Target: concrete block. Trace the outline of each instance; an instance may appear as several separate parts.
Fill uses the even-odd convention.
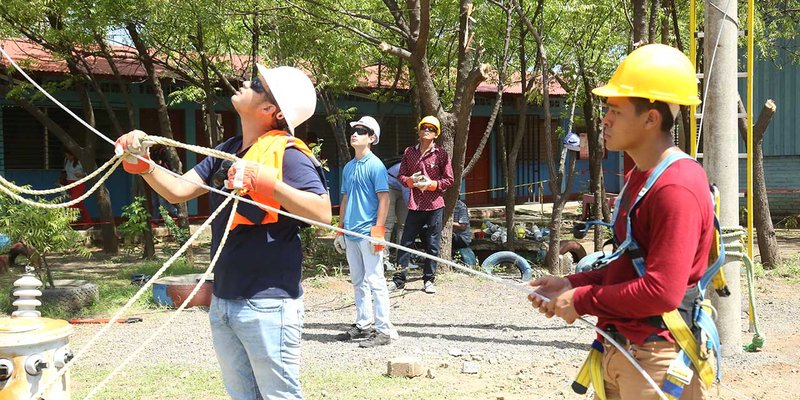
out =
[[[421,376],[426,373],[427,369],[420,358],[404,356],[393,359],[388,362],[387,369],[387,375],[391,377],[405,377],[409,378]]]

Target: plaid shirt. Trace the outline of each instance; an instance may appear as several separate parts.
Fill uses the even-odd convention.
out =
[[[433,211],[445,206],[443,192],[453,185],[454,180],[452,167],[449,156],[446,151],[434,143],[431,148],[423,156],[418,145],[406,148],[401,164],[398,178],[409,177],[415,173],[420,172],[439,184],[435,191],[422,191],[417,188],[412,188],[408,204],[409,210],[424,211]]]

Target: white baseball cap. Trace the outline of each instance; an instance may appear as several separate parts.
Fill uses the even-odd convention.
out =
[[[302,71],[294,67],[284,66],[273,68],[267,68],[263,65],[257,64],[258,72],[264,79],[286,120],[290,133],[294,135],[295,128],[310,118],[314,113],[316,106],[317,98],[314,86],[310,78]]]
[[[364,126],[368,128],[373,132],[375,136],[375,140],[372,144],[378,144],[380,137],[380,127],[377,121],[373,117],[369,116],[364,116],[357,121],[350,122],[350,126],[353,127],[360,125]]]
[[[580,152],[580,137],[575,133],[571,131],[564,139],[564,145],[568,150]]]

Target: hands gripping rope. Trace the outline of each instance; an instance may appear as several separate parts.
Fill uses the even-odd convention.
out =
[[[25,73],[1,47],[2,53],[24,78],[62,109],[91,131],[107,142],[115,146],[115,156],[112,160],[116,163],[103,178],[109,176],[120,162],[128,164],[127,168],[140,173],[150,173],[157,169],[185,181],[226,197],[257,206],[272,212],[312,225],[335,230],[339,234],[347,234],[361,239],[368,240],[377,245],[393,247],[421,257],[425,257],[467,273],[479,276],[537,297],[546,302],[551,300],[533,290],[529,286],[512,283],[479,271],[475,271],[447,260],[389,242],[375,236],[368,236],[325,224],[261,204],[252,200],[205,185],[193,182],[174,172],[152,162],[146,150],[153,142],[175,147],[181,147],[200,154],[237,162],[242,161],[231,154],[198,146],[184,144],[170,139],[142,134],[135,136],[139,143],[122,143],[122,153],[117,148],[117,143],[91,126],[62,104]],[[220,207],[195,233],[130,300],[86,344],[49,382],[42,383],[38,392],[33,395],[32,399],[38,400],[50,386],[60,381],[62,377],[94,343],[103,334],[113,326],[113,321],[125,312],[199,235],[206,228],[221,209]],[[263,181],[270,179],[261,177],[262,170],[250,168],[248,163],[242,168],[232,168],[233,176],[228,179],[232,188],[240,184],[243,189],[262,189]],[[590,326],[607,340],[620,350],[655,390],[661,399],[666,400],[666,396],[652,379],[624,349],[605,332],[583,317],[577,319]],[[410,187],[424,186],[425,190],[435,190],[436,182],[426,177],[416,176],[416,183],[410,179],[404,183]],[[57,206],[36,203],[17,195],[5,186],[14,185],[2,178],[0,190],[18,200],[34,203],[38,206]],[[109,375],[91,392],[90,396],[97,392],[110,377]],[[104,180],[100,180],[86,195],[88,197]],[[155,336],[151,336],[142,346],[147,345]],[[271,175],[271,171],[267,171],[265,176]],[[242,170],[240,177],[235,176]],[[180,309],[172,315],[177,315]],[[119,368],[111,373],[118,372]]]

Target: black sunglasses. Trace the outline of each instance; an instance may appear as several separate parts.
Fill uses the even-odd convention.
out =
[[[435,132],[438,130],[433,126],[427,125],[423,125],[420,129],[420,130],[428,132]]]
[[[251,82],[250,88],[256,92],[262,94],[266,92],[266,91],[260,80],[257,76],[253,76],[255,77],[252,77],[250,82]]]
[[[363,127],[353,127],[351,130],[351,134],[356,133],[354,134],[361,135],[372,135],[373,133],[370,129]]]

